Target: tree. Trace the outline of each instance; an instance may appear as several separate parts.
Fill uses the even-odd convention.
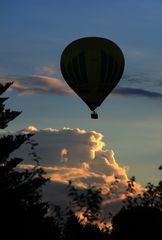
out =
[[[72,198],[71,203],[69,207],[69,212],[73,212],[74,209],[76,213],[77,212],[82,212],[83,217],[83,221],[85,221],[89,223],[95,223],[96,221],[100,221],[101,213],[100,215],[101,205],[100,207],[102,200],[101,191],[100,189],[96,189],[94,186],[90,186],[90,187],[83,191],[78,191],[78,189],[77,188],[73,186],[71,181],[69,181],[68,190],[68,195]]]
[[[109,232],[103,229],[100,229],[98,225],[90,222],[84,224],[75,214],[74,214],[67,218],[67,221],[65,225],[64,224],[63,239],[61,240],[80,240],[85,239],[102,240],[109,240]]]
[[[4,109],[5,104],[4,106],[3,102],[9,98],[0,98],[0,129],[3,129],[7,127],[7,124],[19,115],[21,114],[21,112],[15,111],[10,111],[10,109]],[[8,82],[5,84],[4,85],[0,83],[0,95],[6,91],[13,83],[14,82]]]
[[[112,229],[111,238],[112,240],[121,239],[157,239],[161,238],[162,234],[162,181],[160,181],[157,186],[150,183],[147,184],[146,189],[143,193],[139,194],[136,196],[130,196],[128,193],[126,200],[124,201],[124,205],[120,211],[113,217],[112,222]],[[132,178],[128,183],[128,190],[131,193],[135,191],[133,182],[136,178]]]
[[[51,239],[51,235],[55,239],[59,239],[60,232],[56,222],[50,214],[50,208],[47,202],[43,202],[41,193],[42,186],[49,180],[44,177],[45,172],[40,168],[36,161],[33,169],[21,169],[20,163],[24,160],[17,157],[18,158],[10,158],[10,154],[24,143],[29,141],[33,150],[35,145],[30,139],[32,135],[30,134],[20,134],[15,136],[11,135],[5,135],[0,138],[0,230],[1,238],[6,239],[26,240],[27,239]],[[5,129],[10,121],[17,117],[22,112],[10,111],[10,109],[5,109],[4,101],[8,98],[0,98],[0,129]],[[0,94],[6,91],[14,82],[10,82],[5,84],[0,84]]]
[[[139,239],[143,240],[152,239],[161,239],[162,233],[162,212],[158,209],[154,207],[142,206],[132,206],[131,208],[127,209],[122,209],[117,215],[113,217],[112,222],[112,229],[111,238],[112,240],[123,239],[127,240],[128,239]]]
[[[100,223],[100,205],[102,201],[101,193],[99,189],[97,189],[94,187],[90,187],[87,189],[83,191],[79,190],[75,187],[73,186],[71,181],[69,181],[68,190],[68,194],[71,198],[71,202],[67,208],[66,216],[66,220],[63,229],[63,240],[76,240],[74,239],[80,240],[84,239],[103,240],[109,240],[109,230],[108,228],[100,229],[98,224]],[[82,213],[82,218],[80,218],[80,217],[76,215],[80,213]]]

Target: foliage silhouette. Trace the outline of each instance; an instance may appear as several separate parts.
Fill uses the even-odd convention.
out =
[[[51,235],[55,239],[59,239],[60,233],[59,229],[53,217],[50,216],[50,209],[48,203],[42,201],[42,195],[41,191],[42,187],[48,180],[44,176],[44,172],[37,163],[34,168],[29,170],[25,170],[21,169],[20,165],[23,160],[19,158],[10,158],[10,154],[24,143],[29,140],[32,135],[30,134],[27,135],[23,134],[14,136],[10,135],[5,135],[0,138],[0,208],[0,237],[4,239],[14,239],[18,240],[37,239],[51,239]],[[7,127],[8,123],[18,116],[22,112],[10,111],[9,109],[5,110],[5,107],[3,103],[7,98],[0,98],[0,129],[3,129]],[[6,83],[6,85],[0,84],[0,95],[7,90],[7,89],[12,83]],[[34,154],[34,143],[31,143],[32,154]],[[37,157],[35,153],[35,161]]]
[[[121,210],[113,217],[112,222],[112,229],[111,238],[112,240],[121,239],[160,239],[159,236],[162,236],[162,181],[160,181],[157,186],[150,183],[147,184],[145,191],[142,193],[137,195],[127,195],[127,197]],[[131,193],[135,193],[134,184],[135,178],[133,177],[128,183],[128,191]]]
[[[109,240],[109,232],[107,231],[101,230],[97,224],[93,224],[90,222],[83,224],[83,222],[74,214],[69,217],[68,218],[66,223],[64,227],[63,236],[63,240],[81,240],[85,239],[102,240]]]
[[[63,228],[63,240],[72,240],[76,239],[80,240],[83,239],[104,240],[108,240],[109,238],[109,233],[108,228],[102,229],[100,229],[98,224],[100,221],[100,207],[102,200],[102,198],[100,190],[95,188],[96,187],[91,186],[83,191],[78,190],[72,183],[70,180],[67,188],[68,190],[68,194],[71,198],[71,201],[68,208],[67,207],[66,218],[67,216],[66,221]],[[80,216],[79,218],[80,212],[82,216]]]
[[[103,199],[102,198],[100,189],[97,189],[93,186],[91,186],[82,192],[78,190],[73,186],[71,181],[69,181],[68,190],[68,194],[71,198],[72,199],[69,210],[75,209],[75,212],[82,212],[82,215],[85,222],[92,223],[98,221],[100,217],[100,209],[101,203]]]
[[[3,129],[7,127],[9,122],[11,121],[19,115],[21,114],[21,112],[15,111],[10,111],[10,109],[6,109],[4,108],[5,106],[3,103],[4,101],[8,99],[9,98],[0,98],[0,129]],[[6,91],[13,83],[14,82],[8,82],[4,84],[4,85],[0,83],[0,95]]]
[[[132,205],[132,208],[126,209],[122,209],[112,220],[112,229],[111,238],[112,240],[123,239],[138,239],[142,240],[153,239],[161,239],[162,233],[162,212],[158,209],[154,207],[140,206],[133,207]]]

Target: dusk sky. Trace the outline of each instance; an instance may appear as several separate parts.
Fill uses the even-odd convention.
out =
[[[80,132],[85,134],[85,140],[94,135],[97,140],[87,142],[87,149],[90,142],[100,144],[95,146],[99,154],[103,153],[110,154],[109,158],[113,157],[108,150],[112,149],[115,157],[113,164],[117,164],[122,168],[127,168],[127,176],[136,176],[138,182],[144,185],[150,181],[154,183],[161,179],[162,175],[158,168],[162,163],[162,35],[162,0],[103,0],[99,1],[95,0],[12,0],[0,0],[0,28],[1,32],[0,43],[0,82],[7,81],[14,81],[12,88],[3,95],[10,97],[6,102],[6,107],[23,112],[18,118],[11,122],[6,130],[14,132],[33,126],[36,132],[43,131],[42,129],[55,129],[54,133],[63,133],[59,139],[61,156],[68,154],[70,148],[74,152],[75,157],[71,156],[74,168],[76,158],[82,157],[81,161],[85,162],[88,155],[80,154],[76,136],[80,136]],[[64,80],[60,71],[60,57],[63,50],[68,44],[79,37],[94,36],[108,38],[118,44],[125,56],[125,68],[123,76],[118,85],[98,109],[99,120],[90,119],[90,111],[84,102],[77,96],[73,94]],[[62,129],[65,127],[70,130],[71,140],[75,134],[75,144],[65,137],[67,132]],[[53,157],[57,155],[56,141],[52,143],[55,144]],[[52,140],[57,141],[58,137]],[[98,168],[97,164],[93,168]],[[102,168],[102,173],[106,174]]]

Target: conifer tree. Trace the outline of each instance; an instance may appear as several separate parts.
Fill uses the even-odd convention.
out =
[[[44,177],[44,171],[37,164],[31,169],[22,170],[20,165],[23,160],[17,157],[13,158],[10,158],[10,154],[24,143],[29,140],[32,135],[30,134],[20,134],[15,136],[11,135],[2,135],[1,133],[0,140],[0,239],[14,239],[18,240],[35,239],[51,239],[51,235],[55,239],[59,239],[59,230],[55,223],[54,218],[49,215],[50,209],[48,203],[42,201],[42,196],[41,189],[44,184],[49,180]],[[4,129],[8,126],[9,122],[16,118],[21,112],[14,111],[10,111],[10,109],[5,109],[4,103],[7,98],[0,97],[0,129]],[[0,84],[0,95],[6,91],[14,82],[9,82],[5,84]],[[32,148],[34,147],[35,143],[34,144],[31,140]]]

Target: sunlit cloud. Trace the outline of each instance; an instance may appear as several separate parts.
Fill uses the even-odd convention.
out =
[[[33,76],[19,77],[10,77],[0,78],[0,82],[14,81],[14,84],[10,87],[13,89],[17,91],[18,95],[22,96],[23,95],[46,95],[50,94],[63,95],[74,95],[74,93],[68,86],[65,82],[56,78],[46,76],[36,75],[31,75]]]
[[[29,126],[21,131],[23,133],[35,133],[32,139],[39,143],[37,147],[37,152],[41,158],[40,165],[44,168],[51,180],[51,183],[44,189],[47,200],[56,204],[64,204],[67,200],[67,194],[66,187],[70,179],[78,189],[86,189],[90,186],[95,186],[101,190],[104,197],[103,208],[103,213],[110,211],[109,209],[110,205],[117,203],[116,211],[120,207],[127,191],[128,185],[128,179],[126,167],[122,167],[116,162],[114,151],[108,148],[103,140],[103,134],[95,131],[88,131],[77,128],[74,129],[70,128],[64,128],[60,129],[48,128],[40,130],[33,126]],[[28,143],[16,151],[14,152],[14,156],[18,156],[25,159],[20,167],[25,168],[31,168],[33,164],[32,158],[27,154],[31,151]],[[140,192],[142,188],[139,184],[135,183],[135,189]],[[116,186],[112,190],[112,184],[117,180]],[[58,198],[55,198],[56,194]]]

